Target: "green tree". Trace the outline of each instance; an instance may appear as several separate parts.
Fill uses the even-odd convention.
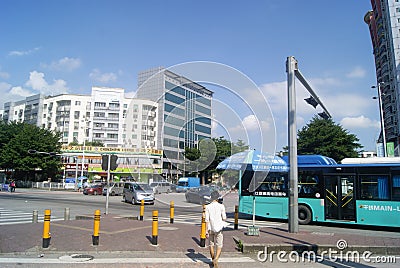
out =
[[[358,142],[360,140],[353,134],[351,134],[341,126],[339,124],[335,124],[332,119],[322,119],[315,115],[308,124],[298,131],[298,154],[318,154],[330,157],[337,161],[341,161],[343,158],[350,157],[357,157],[358,155],[357,149],[364,147]]]
[[[53,177],[57,174],[61,164],[60,158],[54,155],[61,153],[61,143],[59,142],[62,134],[52,132],[52,131],[29,124],[11,122],[13,123],[0,123],[0,168],[9,171],[13,171],[15,176],[21,177],[36,169],[41,169],[46,176]],[[48,154],[32,154],[27,151],[34,150],[38,152],[53,153],[52,155]]]
[[[237,143],[233,143],[227,140],[222,137],[214,138],[210,140],[204,140],[200,141],[199,146],[200,149],[196,148],[185,148],[185,157],[191,161],[187,166],[188,170],[199,170],[199,174],[195,174],[200,177],[201,177],[203,181],[210,179],[212,174],[217,171],[216,168],[221,161],[225,158],[230,156],[235,153],[246,150],[250,147],[241,140],[238,140]]]

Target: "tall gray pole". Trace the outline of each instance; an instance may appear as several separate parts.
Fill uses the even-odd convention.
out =
[[[107,163],[108,161],[107,168],[107,184],[106,201],[106,205],[105,212],[106,216],[108,214],[109,200],[110,181],[110,167],[111,159],[110,161],[111,156],[109,153],[108,156]]]
[[[75,179],[74,190],[77,191],[78,189],[78,185],[77,187],[78,183],[78,157],[76,157],[78,156],[74,157],[76,167],[75,165]]]
[[[377,87],[378,91],[378,98],[380,113],[381,129],[382,133],[383,147],[383,151],[384,157],[385,157],[389,156],[387,155],[386,138],[385,132],[384,117],[383,111],[382,100],[381,85],[384,83],[380,82]]]
[[[288,209],[289,211],[288,224],[289,222],[288,228],[290,233],[298,233],[298,184],[297,179],[298,175],[297,164],[297,137],[296,114],[296,102],[295,79],[295,72],[297,69],[297,62],[293,56],[289,56],[286,63],[287,67],[288,95],[288,129],[289,137],[288,135],[289,157],[289,205]]]

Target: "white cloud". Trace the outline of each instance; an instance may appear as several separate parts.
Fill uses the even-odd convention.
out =
[[[366,74],[366,70],[359,66],[357,66],[346,75],[349,78],[364,78]]]
[[[94,69],[89,75],[89,77],[93,79],[98,82],[105,83],[113,82],[117,80],[117,75],[114,73],[101,73],[99,69]]]
[[[7,91],[11,88],[11,85],[7,83],[3,82],[0,82],[0,93],[3,93]]]
[[[28,81],[24,84],[29,87],[30,87],[35,90],[39,91],[42,94],[48,95],[51,94],[51,95],[65,93],[68,91],[68,87],[66,86],[66,82],[63,80],[54,80],[53,84],[48,84],[44,77],[44,73],[40,73],[36,71],[32,71],[34,72],[30,72],[30,76]]]
[[[4,109],[3,108],[5,102],[14,101],[18,101],[28,96],[35,94],[35,93],[21,87],[12,87],[12,85],[7,83],[1,82],[0,83],[0,94],[3,98],[0,98],[0,109]]]
[[[24,97],[24,98],[32,95],[35,94],[30,91],[19,86],[17,87],[12,87],[10,91],[10,94],[13,95],[23,97]]]
[[[40,48],[41,47],[36,47],[36,48],[24,51],[20,51],[14,50],[15,51],[10,51],[8,55],[11,56],[23,56],[31,54],[34,52],[39,50]]]
[[[340,124],[345,128],[353,129],[360,128],[375,128],[379,129],[380,127],[380,122],[379,122],[375,120],[371,120],[371,119],[366,117],[363,115],[356,117],[345,117],[341,120]]]
[[[244,118],[242,122],[244,127],[248,130],[255,130],[260,128],[259,123],[255,115],[249,115]]]
[[[79,68],[81,65],[81,60],[78,58],[71,58],[65,57],[61,59],[60,59],[57,61],[55,61],[48,65],[46,64],[41,64],[42,67],[51,69],[52,70],[68,71],[72,71]]]

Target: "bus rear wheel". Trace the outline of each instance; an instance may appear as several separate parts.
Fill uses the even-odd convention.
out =
[[[304,225],[308,224],[310,223],[312,219],[312,215],[311,211],[307,206],[303,205],[299,205],[298,208],[298,220],[299,224]]]

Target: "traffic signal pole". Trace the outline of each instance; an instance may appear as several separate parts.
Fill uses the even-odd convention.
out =
[[[288,229],[289,233],[298,233],[299,226],[298,225],[298,173],[297,150],[297,137],[296,114],[296,101],[295,78],[297,78],[312,96],[305,101],[310,104],[315,108],[318,104],[323,108],[323,112],[318,114],[322,117],[327,119],[332,117],[328,111],[301,73],[298,68],[298,61],[292,56],[288,56],[286,63],[288,98],[288,126],[289,168],[289,197],[288,208],[289,212],[288,219]]]
[[[106,205],[105,212],[106,216],[108,213],[109,201],[109,197],[110,181],[110,170],[111,156],[112,155],[108,154],[107,161],[107,183],[106,200]]]
[[[297,61],[292,57],[288,57],[287,62],[287,70],[288,92],[288,123],[289,141],[288,139],[289,147],[289,206],[288,225],[289,233],[298,233],[298,186],[297,177],[298,173],[297,166],[297,148],[296,105],[295,77],[295,71],[297,68]]]

